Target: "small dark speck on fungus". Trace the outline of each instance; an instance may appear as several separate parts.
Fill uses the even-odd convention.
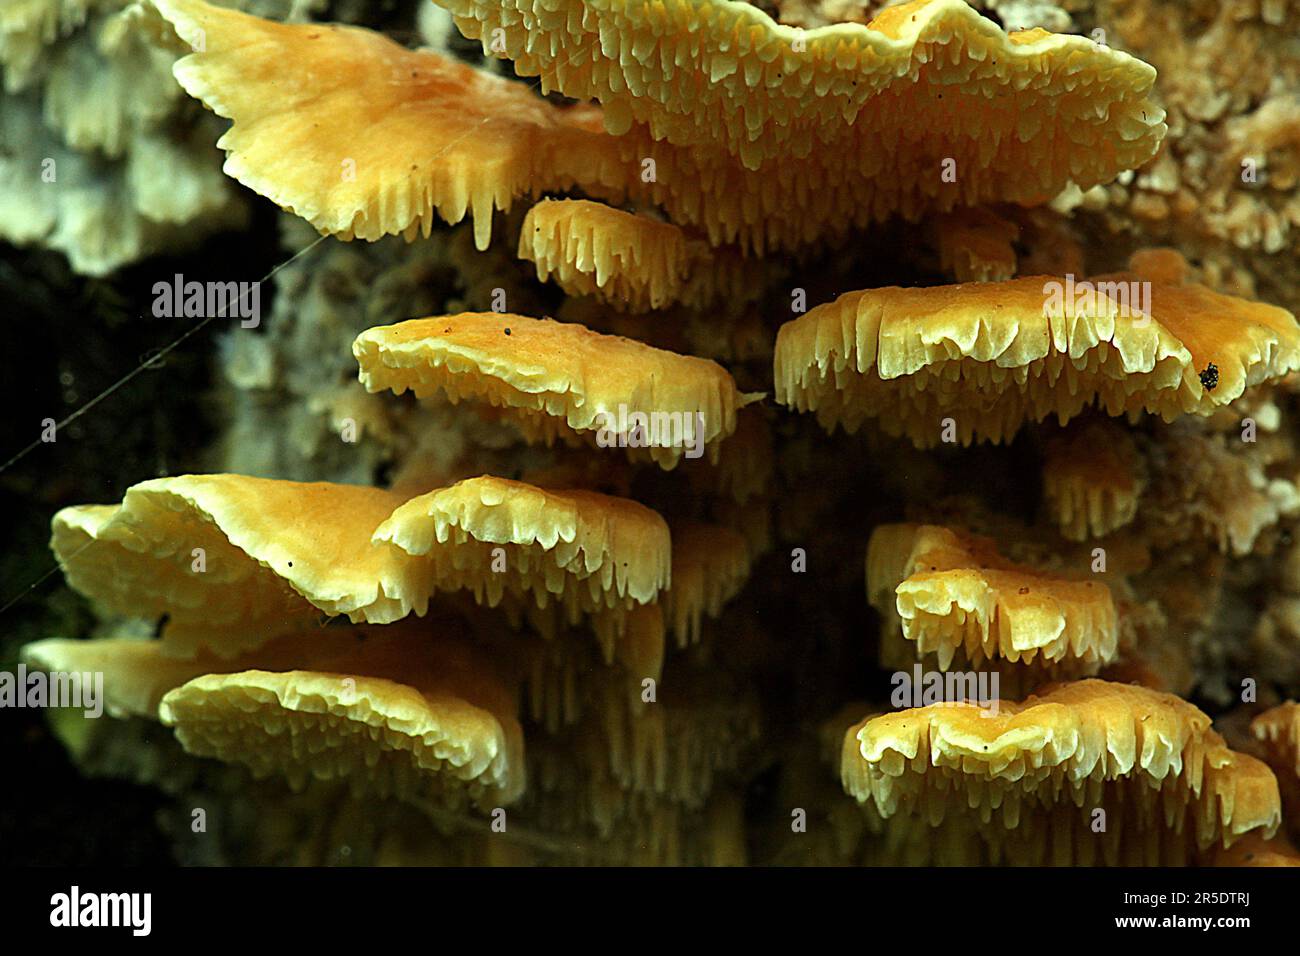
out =
[[[1207,391],[1212,391],[1217,387],[1219,380],[1219,371],[1217,367],[1214,363],[1209,363],[1204,370],[1199,373],[1199,378],[1202,385]]]

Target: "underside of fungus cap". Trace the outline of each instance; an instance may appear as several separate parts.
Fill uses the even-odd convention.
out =
[[[917,170],[933,168],[933,185],[940,185],[940,159],[953,157],[960,176],[1008,199],[1047,200],[1071,180],[1086,189],[1150,159],[1164,134],[1163,111],[1147,98],[1156,74],[1153,68],[1121,52],[1077,36],[1053,35],[1039,29],[1008,34],[959,0],[931,0],[884,11],[870,24],[844,23],[809,31],[777,24],[757,6],[730,0],[667,0],[650,14],[625,0],[568,0],[559,4],[522,0],[439,0],[467,36],[481,39],[486,54],[510,58],[520,75],[541,77],[543,91],[602,103],[609,132],[622,135],[638,124],[655,138],[683,146],[715,145],[752,171],[803,161],[838,173],[855,166],[880,175],[880,187],[915,177]],[[886,208],[891,200],[879,194],[872,204]]]
[[[508,208],[514,198],[554,179],[550,157],[569,142],[567,120],[580,118],[587,111],[561,112],[522,86],[431,51],[409,51],[374,31],[319,23],[283,24],[194,0],[157,0],[156,6],[196,52],[179,61],[173,71],[185,90],[234,124],[217,144],[227,151],[226,173],[331,235],[372,240],[391,234],[428,235],[437,217],[453,223],[472,213],[477,246],[487,248],[494,209]]]
[[[1132,685],[1087,680],[1060,685],[1022,703],[1001,702],[996,712],[974,704],[939,704],[872,717],[850,729],[845,738],[840,771],[846,791],[884,818],[910,817],[934,829],[974,822],[979,839],[1000,850],[1010,862],[1071,864],[1096,861],[1185,862],[1215,845],[1228,845],[1250,831],[1271,838],[1281,820],[1277,782],[1264,763],[1229,749],[1200,710],[1179,698]]]
[[[725,673],[691,669],[664,679],[658,703],[650,704],[629,701],[625,688],[608,677],[596,690],[594,708],[563,737],[530,751],[537,760],[531,777],[535,786],[529,799],[561,804],[565,816],[585,815],[601,834],[608,834],[615,823],[637,817],[643,810],[673,804],[697,810],[708,798],[723,773],[736,766],[760,735],[755,695],[727,686],[733,679]],[[735,694],[719,694],[720,686]]]
[[[44,640],[26,646],[21,653],[28,664],[58,674],[101,675],[104,709],[114,717],[142,717],[174,725],[182,745],[191,753],[249,765],[259,776],[282,774],[299,788],[309,777],[348,778],[353,787],[418,798],[446,790],[433,776],[449,773],[455,788],[505,803],[522,793],[524,765],[522,731],[515,716],[516,692],[470,642],[434,633],[426,623],[406,622],[394,625],[339,626],[281,636],[233,659],[203,651],[186,660],[167,655],[159,641],[114,637],[90,640]],[[206,644],[224,646],[219,636]]]
[[[729,189],[747,191],[746,202],[764,206],[766,228],[737,208],[722,214],[732,228],[759,234],[755,245],[792,246],[849,224],[989,202],[1043,203],[1072,181],[1086,189],[1152,158],[1165,131],[1164,113],[1148,96],[1156,72],[1149,65],[1084,38],[1029,31],[1007,35],[960,0],[934,0],[885,11],[870,25],[843,23],[808,31],[778,25],[755,5],[724,0],[674,0],[654,8],[654,17],[621,0],[572,0],[556,5],[498,0],[438,0],[453,14],[462,34],[483,40],[485,52],[510,58],[518,74],[541,77],[542,89],[601,103],[609,133],[644,140],[640,156],[655,155],[649,144],[663,141],[692,153],[693,163],[663,174],[657,202],[710,215],[707,203],[680,202],[694,187],[674,180],[690,169],[723,200]]]
[[[632,213],[587,200],[546,200],[531,207],[520,230],[519,257],[535,264],[539,281],[552,280],[571,296],[593,296],[617,310],[636,313],[680,304],[697,309],[743,305],[763,291],[762,267],[733,250],[716,250],[702,239],[691,237],[677,226],[643,213]]]
[[[636,605],[624,615],[622,634],[616,635],[608,656],[603,661],[595,655],[586,635],[570,634],[530,640],[513,631],[503,631],[492,645],[493,652],[514,664],[522,686],[522,698],[532,719],[552,734],[572,725],[591,709],[604,685],[621,683],[629,699],[639,699],[646,678],[658,683],[662,676],[666,648],[664,614],[660,604]]]
[[[460,26],[501,55],[493,20],[505,18],[500,37],[519,70],[571,91],[579,105],[553,105],[528,89],[429,50],[409,51],[370,31],[317,24],[279,24],[190,0],[157,0],[182,37],[204,47],[175,67],[184,88],[235,124],[222,140],[229,174],[326,232],[347,238],[428,232],[435,214],[454,223],[471,211],[479,249],[488,246],[493,208],[507,208],[516,196],[577,188],[603,201],[654,204],[677,224],[701,229],[712,242],[756,250],[799,247],[890,217],[994,202],[1043,203],[1072,181],[1085,188],[1149,160],[1163,135],[1163,112],[1146,98],[1155,71],[1137,60],[1081,38],[1027,31],[1008,36],[956,0],[936,0],[905,21],[839,25],[805,33],[776,25],[754,6],[725,0],[676,0],[649,20],[620,2],[573,2],[574,10],[515,9],[477,0],[450,0]],[[280,72],[284,61],[302,64],[288,83]]]
[[[385,631],[348,626],[319,628],[270,637],[254,649],[233,656],[227,640],[218,632],[197,643],[200,649],[190,656],[180,657],[162,641],[145,639],[135,636],[111,636],[86,640],[53,638],[31,643],[21,649],[22,659],[31,666],[53,673],[102,674],[105,710],[114,718],[139,717],[158,720],[158,703],[167,692],[201,675],[236,671],[256,667],[273,670],[288,670],[315,661],[354,652],[358,643]]]
[[[691,270],[692,245],[677,226],[586,200],[545,200],[529,209],[521,228],[518,256],[535,264],[540,282],[552,277],[569,295],[597,295],[604,301],[631,312],[662,308],[680,301],[685,281]],[[707,245],[701,255],[708,257]]]
[[[477,600],[496,606],[507,595],[544,607],[553,602],[579,613],[631,609],[634,604],[649,604],[671,583],[671,543],[667,525],[657,513],[633,501],[586,491],[545,489],[510,480],[483,475],[421,496],[401,505],[374,533],[375,542],[404,555],[422,558],[430,590],[472,590]]]
[[[936,653],[940,669],[948,671],[959,654],[965,665],[1006,662],[1073,676],[1094,673],[1117,656],[1119,632],[1118,612],[1110,588],[1099,580],[1077,579],[1016,564],[1001,556],[992,540],[937,525],[882,525],[873,532],[868,548],[866,573],[869,601],[914,645],[916,658]]]
[[[1288,702],[1263,712],[1251,721],[1251,732],[1263,744],[1270,757],[1269,761],[1280,774],[1287,769],[1295,778],[1300,778],[1300,703]]]
[[[1284,806],[1286,827],[1292,839],[1300,840],[1300,703],[1288,702],[1261,713],[1251,721],[1250,730],[1261,748],[1263,758],[1277,776]]]
[[[990,210],[982,208],[962,209],[934,220],[933,229],[942,269],[960,282],[1006,281],[1016,275],[1017,259],[1014,243],[1019,238],[1020,228],[1015,223],[998,216]]]
[[[1137,514],[1139,497],[1145,485],[1144,466],[1134,439],[1128,429],[1106,420],[1085,421],[1077,420],[1059,432],[1049,434],[1044,444],[1043,482],[1044,499],[1049,513],[1065,538],[1076,541],[1105,536],[1131,523]]]
[[[126,637],[112,637],[92,640],[52,638],[31,643],[21,649],[21,658],[27,665],[53,673],[85,675],[103,674],[104,709],[111,717],[123,718],[135,716],[156,719],[158,704],[169,690],[207,672],[204,662],[168,656],[160,652],[160,642]]]
[[[715,619],[721,615],[723,607],[743,589],[749,578],[751,558],[747,541],[740,533],[721,526],[690,522],[674,524],[672,528],[672,586],[663,599],[676,641],[680,647],[700,642],[703,617]]]
[[[760,408],[756,407],[741,412],[737,417],[737,429],[720,448],[717,462],[712,462],[707,470],[692,469],[689,474],[698,490],[707,494],[726,494],[738,505],[744,505],[769,490],[774,474],[774,456],[773,439],[770,427]]]
[[[685,456],[698,458],[706,451],[715,456],[718,443],[736,430],[738,409],[759,397],[739,392],[731,375],[717,363],[656,348],[620,336],[602,335],[577,324],[491,312],[426,318],[365,330],[352,345],[367,390],[413,391],[420,398],[443,392],[453,401],[470,400],[492,405],[517,424],[531,440],[579,439],[648,455],[667,470],[675,467]]]
[[[284,776],[299,790],[311,779],[343,779],[359,791],[440,805],[460,805],[467,797],[481,808],[508,803],[522,794],[525,774],[522,731],[514,715],[515,692],[496,677],[488,663],[467,643],[425,635],[406,624],[362,629],[365,639],[348,650],[319,658],[309,670],[250,670],[200,676],[166,693],[158,712],[189,753],[247,765],[257,777]]]
[[[399,559],[370,545],[370,535],[403,499],[379,488],[270,480],[236,475],[204,475],[156,479],[132,486],[119,506],[82,506],[63,509],[54,517],[52,546],[70,585],[108,610],[131,617],[167,617],[163,635],[172,651],[188,654],[215,637],[222,642],[211,650],[229,656],[258,645],[275,634],[318,624],[323,616],[346,615],[353,620],[391,620],[410,612],[410,574]]]
[[[1207,414],[1239,397],[1247,386],[1280,377],[1300,366],[1300,327],[1286,310],[1217,293],[1198,285],[1162,286],[1133,273],[1085,279],[1040,277],[927,288],[887,288],[847,294],[781,326],[774,360],[777,401],[800,410],[815,411],[822,425],[856,430],[865,419],[875,419],[888,434],[905,435],[922,448],[947,442],[1008,441],[1024,423],[1054,416],[1063,424],[1094,403],[1112,416],[1149,412],[1170,420],[1183,413]]]

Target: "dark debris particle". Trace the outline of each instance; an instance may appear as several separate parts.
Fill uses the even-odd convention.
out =
[[[508,327],[504,329],[504,331],[507,336],[511,335],[511,329]]]
[[[1217,386],[1219,382],[1219,371],[1217,367],[1214,363],[1209,363],[1206,368],[1199,373],[1199,378],[1202,385],[1207,391],[1213,391]]]

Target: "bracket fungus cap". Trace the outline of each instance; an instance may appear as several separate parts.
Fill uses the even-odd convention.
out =
[[[886,288],[848,293],[781,326],[774,361],[777,402],[816,413],[822,425],[854,431],[869,417],[889,434],[906,435],[921,448],[939,444],[948,419],[962,445],[976,440],[1007,441],[1028,421],[1040,421],[1054,414],[1063,424],[1094,404],[1113,416],[1150,412],[1169,420],[1186,413],[1206,415],[1239,397],[1247,387],[1279,378],[1300,367],[1300,326],[1287,310],[1218,293],[1199,285],[1161,285],[1134,273],[1118,273],[1075,284],[1073,278],[1027,277],[1001,282],[918,288]],[[1212,363],[1219,371],[1214,384],[1206,385],[1200,373]]]
[[[588,491],[546,489],[507,479],[483,475],[422,495],[402,505],[375,531],[374,541],[402,554],[426,559],[431,586],[441,589],[470,588],[479,600],[496,606],[508,592],[517,597],[530,596],[542,608],[554,598],[575,611],[598,612],[607,609],[629,610],[636,604],[650,604],[671,582],[671,542],[667,523],[655,512],[636,502]]]
[[[70,585],[105,608],[127,616],[167,617],[164,637],[181,653],[218,634],[224,643],[213,651],[233,655],[276,634],[317,624],[323,615],[346,615],[354,621],[395,619],[409,613],[411,579],[405,564],[370,544],[370,535],[403,499],[378,488],[325,483],[305,483],[219,474],[158,478],[130,487],[120,505],[65,507],[53,520],[52,546]]]
[[[353,350],[360,366],[360,379],[369,391],[413,392],[420,398],[442,391],[453,401],[470,400],[488,403],[518,425],[529,439],[547,441],[584,435],[590,440],[616,445],[625,437],[630,451],[645,452],[664,469],[673,469],[694,444],[716,456],[718,444],[737,429],[737,410],[761,396],[739,392],[731,375],[716,362],[655,348],[625,337],[599,334],[582,325],[488,311],[419,319],[366,330],[354,341]],[[633,443],[634,415],[643,416],[648,424],[643,439]],[[668,437],[657,433],[668,423]]]
[[[1281,822],[1277,781],[1262,762],[1229,749],[1202,712],[1174,695],[1092,679],[1051,687],[1021,703],[1001,701],[995,713],[976,704],[948,703],[880,715],[853,726],[846,734],[840,770],[846,791],[887,819],[900,814],[927,821],[931,828],[974,815],[982,839],[1015,847],[1021,862],[1070,862],[1137,856],[1179,857],[1230,844],[1249,832],[1271,837]],[[1104,809],[1110,817],[1103,833],[1089,832],[1085,820],[1094,808]]]

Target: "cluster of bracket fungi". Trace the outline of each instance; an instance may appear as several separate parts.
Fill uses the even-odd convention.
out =
[[[1300,636],[1295,522],[1300,518],[1295,375],[1300,368],[1300,326],[1286,309],[1212,287],[1202,266],[1157,243],[1112,262],[1075,228],[1069,203],[1164,160],[1168,128],[1153,67],[1090,36],[1004,28],[959,0],[888,4],[867,22],[794,27],[736,0],[439,0],[460,32],[517,76],[355,26],[271,20],[198,0],[154,0],[135,27],[190,46],[173,67],[181,88],[230,125],[219,140],[228,176],[315,228],[329,244],[406,242],[403,263],[441,254],[465,230],[463,307],[366,323],[352,335],[355,381],[329,399],[335,418],[390,449],[383,482],[226,473],[158,478],[130,487],[119,504],[67,507],[54,520],[53,547],[66,577],[104,616],[102,635],[29,644],[26,660],[49,670],[103,672],[110,711],[150,745],[230,767],[225,799],[257,802],[244,859],[395,862],[1295,864],[1300,809]],[[914,267],[896,283],[856,280],[852,246],[874,242],[882,264]],[[67,746],[89,767],[108,734],[61,717]],[[301,825],[325,806],[336,829],[308,841]],[[857,607],[822,635],[817,603]],[[889,692],[910,678],[921,684],[900,703]],[[156,639],[142,639],[136,621],[162,622]]]

